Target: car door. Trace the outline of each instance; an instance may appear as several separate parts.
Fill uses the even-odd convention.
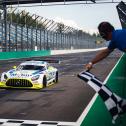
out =
[[[48,65],[47,69],[48,73],[48,80],[53,79],[55,76],[55,72],[53,67],[49,65]]]

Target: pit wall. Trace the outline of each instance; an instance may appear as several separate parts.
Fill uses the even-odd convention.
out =
[[[96,49],[85,49],[71,50],[48,50],[34,51],[25,51],[11,52],[0,52],[0,60],[4,60],[15,59],[23,58],[38,57],[44,56],[57,55],[62,54],[75,53],[86,52],[93,51],[97,51],[102,49],[104,48],[100,48]]]
[[[104,126],[126,126],[126,114],[125,114],[122,116],[121,116],[117,119],[115,124],[112,123],[112,118],[105,105],[102,99],[96,94],[96,99],[92,106],[87,115],[83,121],[81,125],[82,126],[99,126],[97,125]],[[126,54],[124,54],[117,63],[106,80],[106,84],[112,91],[118,95],[123,98],[126,98]]]
[[[49,50],[44,50],[40,51],[25,51],[21,52],[23,51],[15,52],[0,52],[0,60],[4,60],[15,59],[25,58],[34,57],[44,56],[48,56],[51,55],[51,51]]]

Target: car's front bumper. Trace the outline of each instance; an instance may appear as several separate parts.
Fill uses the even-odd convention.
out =
[[[19,88],[26,89],[39,89],[43,88],[43,85],[41,84],[36,83],[32,83],[32,85],[31,86],[27,86],[19,85],[20,86],[16,85],[7,85],[6,82],[0,82],[0,88],[17,88],[21,89]]]

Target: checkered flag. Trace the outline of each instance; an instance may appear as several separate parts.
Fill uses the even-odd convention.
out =
[[[126,112],[126,100],[124,99],[123,99],[114,93],[105,85],[91,73],[87,71],[86,71],[84,72],[83,72],[79,74],[78,75],[79,78],[87,82],[100,96],[103,100],[106,106],[112,117],[112,123],[115,123],[115,121],[119,115],[120,115]]]

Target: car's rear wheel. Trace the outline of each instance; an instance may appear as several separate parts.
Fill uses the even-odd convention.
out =
[[[59,82],[58,81],[58,70],[56,73],[55,79],[55,83]]]
[[[44,89],[47,85],[47,79],[45,75],[43,78],[43,87]]]

